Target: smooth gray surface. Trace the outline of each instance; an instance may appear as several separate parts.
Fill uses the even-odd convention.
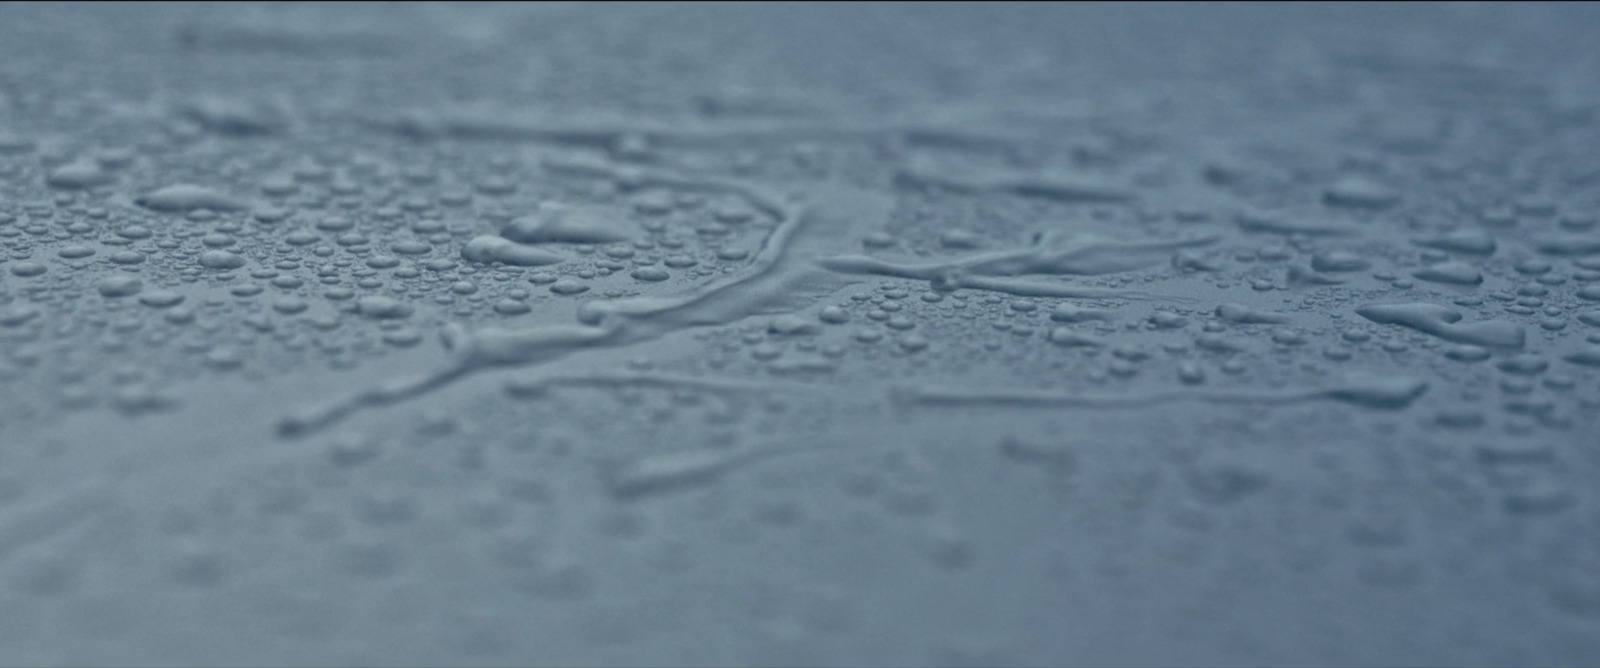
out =
[[[1595,229],[1600,171],[1600,12],[1591,5],[128,5],[0,4],[0,665],[633,665],[1594,664],[1600,661],[1600,230]]]

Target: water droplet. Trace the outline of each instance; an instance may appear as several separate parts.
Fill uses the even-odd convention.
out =
[[[96,289],[103,296],[109,298],[117,298],[133,296],[141,291],[143,285],[142,281],[135,277],[126,275],[113,275],[100,279],[96,284]]]
[[[658,267],[651,266],[635,268],[630,274],[633,279],[648,282],[658,282],[667,280],[671,276],[666,271]]]
[[[215,270],[228,270],[241,268],[248,263],[244,257],[232,252],[223,250],[208,250],[201,253],[198,258],[198,262],[202,267]]]
[[[246,201],[207,187],[190,184],[178,184],[165,187],[149,193],[134,200],[137,205],[156,211],[175,213],[187,212],[199,209],[205,209],[213,211],[237,211],[249,209],[249,205]]]
[[[369,318],[378,320],[406,318],[410,316],[414,309],[410,305],[390,297],[375,295],[371,296],[364,296],[357,300],[357,311],[362,315]]]
[[[501,236],[512,241],[531,244],[554,243],[603,244],[629,240],[634,234],[630,224],[614,215],[596,208],[544,202],[535,215],[514,219],[501,230]]]

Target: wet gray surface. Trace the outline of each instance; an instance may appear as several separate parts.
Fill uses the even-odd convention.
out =
[[[556,665],[1589,664],[1600,662],[1600,229],[1600,67],[1594,6],[310,5],[0,4],[0,639],[5,665]]]

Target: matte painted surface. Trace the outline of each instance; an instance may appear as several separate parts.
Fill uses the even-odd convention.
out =
[[[1600,657],[1600,228],[1600,11],[1589,5],[324,5],[2,4],[0,24],[0,665],[622,665],[1595,664]]]

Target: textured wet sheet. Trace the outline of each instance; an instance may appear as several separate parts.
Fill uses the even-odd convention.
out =
[[[1600,11],[1588,6],[782,5],[128,5],[0,4],[0,665],[549,665],[1592,664],[1600,660],[1600,152]]]

